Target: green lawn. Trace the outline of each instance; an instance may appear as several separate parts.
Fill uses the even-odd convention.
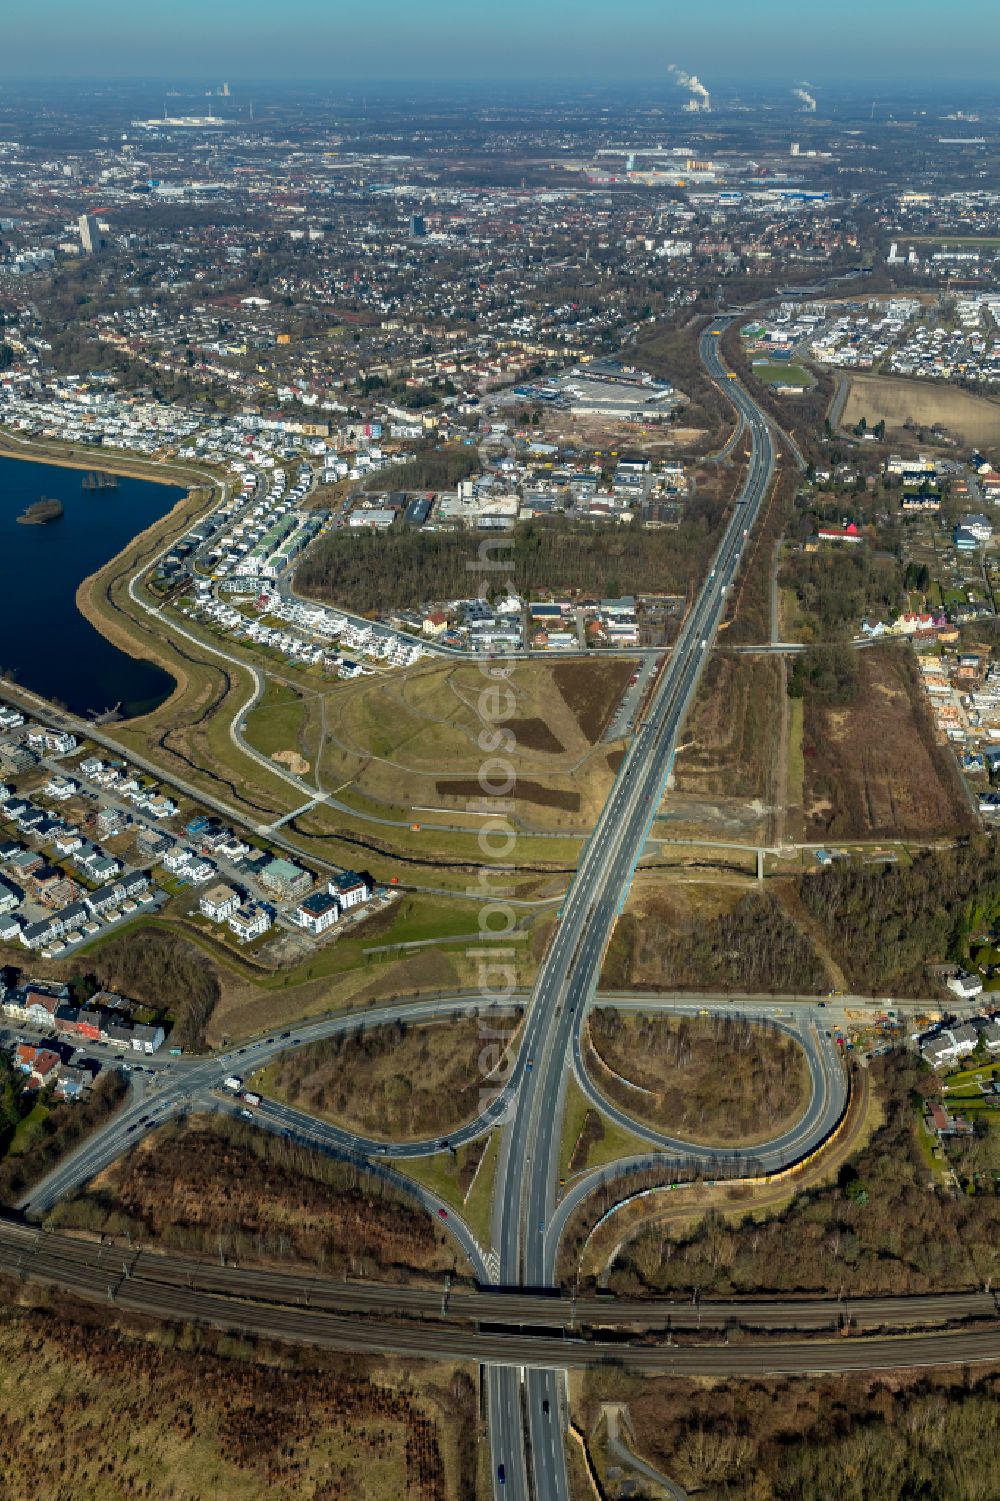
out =
[[[403,898],[396,907],[388,926],[371,931],[367,923],[358,924],[353,933],[328,944],[297,966],[265,975],[245,969],[240,963],[241,952],[229,952],[209,931],[202,936],[194,927],[180,929],[167,918],[140,916],[135,922],[183,933],[184,937],[206,948],[212,957],[240,971],[263,990],[285,990],[312,980],[333,977],[377,960],[378,956],[365,957],[365,949],[413,941],[415,937],[478,936],[478,904],[457,899],[453,900],[413,894]],[[92,953],[116,936],[116,932],[106,931],[82,947],[80,953]]]
[[[623,1158],[650,1151],[650,1143],[620,1127],[598,1111],[604,1130],[603,1138],[590,1146],[583,1171]],[[588,1112],[592,1107],[575,1080],[571,1078],[567,1086],[562,1138],[560,1146],[559,1175],[561,1179],[569,1176],[569,1165]]]
[[[974,1085],[981,1080],[985,1081],[994,1077],[1000,1072],[1000,1059],[996,1062],[986,1063],[956,1071],[945,1078],[944,1082],[950,1093],[967,1085]]]
[[[479,904],[471,902],[461,903],[414,895],[406,895],[399,900],[394,909],[394,918],[389,931],[368,940],[366,947],[376,947],[464,936],[480,937]]]
[[[49,1108],[37,1099],[31,1110],[17,1125],[9,1150],[11,1156],[27,1151],[40,1134],[45,1120],[49,1113]]]
[[[804,786],[805,772],[803,743],[804,727],[804,700],[800,698],[790,699],[789,737],[787,767],[787,799],[789,804],[801,806],[804,800]]]
[[[435,1193],[461,1215],[483,1248],[489,1248],[493,1192],[499,1150],[500,1134],[495,1129],[491,1134],[486,1150],[467,1200],[463,1197],[459,1184],[459,1175],[472,1147],[460,1147],[457,1152],[444,1151],[431,1157],[407,1160],[405,1164],[393,1164],[401,1172]]]
[[[278,751],[299,749],[305,722],[306,705],[290,686],[280,682],[269,680],[260,701],[247,718],[244,736],[253,747],[265,755],[272,756]]]
[[[812,383],[809,373],[799,365],[766,362],[752,367],[754,376],[766,384],[789,385],[804,388]]]

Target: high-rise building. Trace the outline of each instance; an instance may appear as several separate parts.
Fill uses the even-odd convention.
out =
[[[88,254],[97,254],[103,249],[104,243],[97,218],[91,215],[84,214],[79,217],[78,225],[81,242],[84,252]]]
[[[425,220],[423,215],[416,214],[410,217],[410,238],[422,238],[426,236],[426,227]]]

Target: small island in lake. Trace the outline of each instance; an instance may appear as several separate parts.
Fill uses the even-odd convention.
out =
[[[62,504],[58,499],[43,498],[29,506],[17,519],[18,524],[29,525],[42,525],[47,524],[62,517],[65,511]]]

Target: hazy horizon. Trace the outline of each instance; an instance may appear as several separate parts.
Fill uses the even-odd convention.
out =
[[[388,85],[424,80],[593,86],[649,85],[662,81],[665,95],[684,94],[670,64],[724,91],[788,87],[808,79],[816,87],[981,87],[992,83],[991,51],[1000,41],[1000,13],[984,0],[956,0],[948,8],[922,0],[887,0],[877,9],[856,0],[843,0],[835,12],[810,14],[806,30],[801,6],[790,0],[761,0],[752,8],[738,0],[711,0],[695,14],[660,0],[621,0],[612,8],[598,0],[553,0],[543,9],[524,0],[473,13],[457,0],[431,0],[422,9],[386,0],[375,14],[324,0],[288,0],[280,7],[257,0],[218,0],[209,8],[197,0],[169,0],[154,11],[140,12],[130,0],[97,0],[85,9],[72,0],[40,0],[34,7],[5,17],[0,76],[7,80],[148,78],[152,72],[168,84],[270,80]]]

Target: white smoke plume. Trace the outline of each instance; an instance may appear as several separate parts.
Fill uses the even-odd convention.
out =
[[[817,107],[817,102],[815,98],[808,90],[807,85],[801,85],[796,87],[792,90],[793,96],[800,100],[803,104],[806,112],[815,112]]]
[[[668,72],[673,76],[678,86],[687,90],[691,96],[684,108],[691,112],[711,112],[711,100],[709,92],[696,75],[689,74],[672,63],[668,68]]]

